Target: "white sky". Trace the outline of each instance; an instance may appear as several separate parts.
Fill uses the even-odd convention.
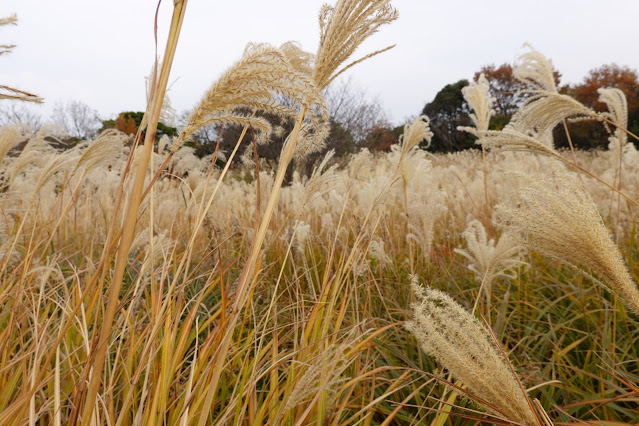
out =
[[[639,69],[637,21],[639,14],[639,0],[539,0],[535,1],[503,0],[393,0],[401,17],[372,37],[358,53],[362,55],[390,44],[397,44],[396,48],[355,67],[350,73],[357,85],[378,97],[397,125],[408,116],[417,115],[443,86],[463,78],[470,79],[482,65],[511,62],[523,51],[522,46],[526,41],[551,59],[562,75],[562,82],[579,82],[591,68],[613,62]],[[46,117],[55,102],[74,99],[83,101],[99,111],[104,118],[113,118],[119,111],[144,109],[145,96],[144,77],[149,72],[154,55],[153,22],[157,1],[151,0],[1,0],[0,17],[17,12],[20,25],[0,27],[0,44],[18,44],[12,54],[0,56],[0,83],[33,92],[45,98],[46,104],[38,110]],[[178,111],[193,107],[212,82],[239,57],[248,42],[267,42],[278,45],[287,40],[298,40],[304,49],[315,52],[318,40],[317,12],[325,0],[189,0],[171,79],[174,83],[169,96]],[[164,49],[164,36],[170,21],[172,1],[164,0],[161,7],[159,53]]]

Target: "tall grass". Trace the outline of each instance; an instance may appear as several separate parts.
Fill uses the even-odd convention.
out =
[[[356,61],[348,62],[358,44],[397,15],[387,1],[339,1],[335,7],[321,9],[321,40],[314,62],[294,44],[249,46],[238,63],[212,85],[171,150],[154,149],[153,139],[186,2],[177,3],[166,55],[158,67],[147,113],[146,141],[138,134],[139,147],[125,147],[126,137],[113,131],[65,153],[57,152],[45,142],[54,130],[47,128],[35,135],[15,126],[0,129],[1,177],[0,220],[0,424],[323,424],[538,424],[563,423],[620,424],[639,420],[639,319],[633,312],[637,262],[635,206],[639,193],[639,174],[621,129],[610,151],[562,153],[542,136],[514,126],[498,134],[487,131],[490,104],[478,99],[474,131],[491,151],[432,156],[417,146],[431,137],[428,118],[421,117],[406,127],[402,142],[383,155],[361,151],[340,167],[329,151],[309,178],[295,173],[289,186],[282,185],[284,171],[293,156],[318,148],[327,130],[321,90]],[[275,171],[260,164],[234,169],[216,167],[217,153],[199,160],[183,143],[200,124],[219,122],[257,128],[257,139],[267,139],[270,124],[251,112],[258,109],[297,119]],[[520,124],[546,127],[582,110],[541,84]],[[592,116],[623,128],[618,107],[613,114]],[[432,289],[411,290],[411,275]],[[512,170],[548,183],[531,184]],[[542,78],[525,61],[528,79]],[[29,142],[20,153],[10,149],[26,138]],[[569,167],[587,171],[579,182]],[[296,103],[277,103],[285,95]],[[253,109],[248,115],[239,113],[238,107]],[[615,226],[616,240],[605,228]],[[535,211],[536,201],[549,208]]]

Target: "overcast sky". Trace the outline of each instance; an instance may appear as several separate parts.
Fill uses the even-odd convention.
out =
[[[357,85],[380,100],[396,124],[420,112],[443,86],[463,78],[470,79],[482,65],[511,62],[523,51],[522,46],[526,41],[551,59],[562,75],[562,82],[579,82],[590,69],[609,63],[639,67],[637,20],[639,16],[639,0],[539,0],[535,1],[501,0],[394,0],[401,17],[372,37],[357,53],[361,54],[396,43],[396,48],[355,67],[350,73]],[[56,102],[79,99],[96,109],[107,119],[124,110],[143,110],[145,99],[144,78],[149,72],[154,55],[153,22],[157,1],[151,0],[1,0],[0,16],[18,13],[19,25],[0,27],[0,44],[17,44],[13,54],[0,56],[0,83],[33,92],[45,98],[46,105],[38,109],[45,117]],[[317,13],[325,0],[189,0],[171,78],[170,100],[178,111],[193,107],[213,81],[239,57],[248,42],[266,42],[277,45],[289,40],[299,41],[304,49],[315,52],[318,41]],[[163,52],[165,33],[170,21],[172,1],[163,0],[159,21],[161,42],[158,51]]]

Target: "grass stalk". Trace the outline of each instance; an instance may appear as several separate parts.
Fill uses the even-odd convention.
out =
[[[89,426],[94,408],[97,395],[100,387],[106,354],[117,306],[119,302],[119,294],[122,284],[126,262],[130,246],[133,239],[139,205],[149,162],[152,153],[155,135],[171,69],[188,0],[175,0],[172,20],[162,65],[158,80],[153,91],[151,101],[148,109],[149,119],[144,144],[144,150],[138,167],[130,196],[123,226],[122,235],[116,257],[116,262],[111,283],[102,327],[99,331],[99,339],[94,347],[95,357],[92,363],[93,373],[87,390],[82,419],[82,426]]]

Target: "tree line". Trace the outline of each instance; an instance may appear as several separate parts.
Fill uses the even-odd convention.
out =
[[[428,115],[431,121],[431,129],[434,135],[429,149],[433,151],[446,152],[458,151],[474,147],[474,137],[466,132],[457,130],[457,126],[472,126],[469,117],[469,108],[462,95],[462,88],[469,84],[467,80],[460,80],[447,85],[438,92],[433,100],[424,106],[422,113]],[[628,130],[636,134],[639,130],[639,80],[637,71],[628,67],[612,64],[602,66],[589,71],[581,83],[561,85],[561,75],[555,71],[555,81],[560,92],[568,95],[587,106],[597,111],[605,111],[606,105],[598,101],[599,95],[596,90],[602,87],[614,87],[619,89],[625,94],[628,104]],[[475,81],[483,73],[490,83],[489,95],[495,98],[494,107],[495,113],[490,122],[490,129],[500,130],[505,126],[529,95],[524,92],[525,85],[514,77],[511,64],[503,64],[499,66],[486,65],[474,74]],[[608,133],[601,122],[580,121],[567,124],[569,134],[575,147],[583,149],[592,149],[608,145]],[[554,139],[557,147],[569,147],[567,134],[563,124],[554,129]]]
[[[401,137],[403,126],[393,126],[379,99],[369,97],[365,90],[356,87],[349,78],[330,87],[325,94],[331,122],[331,132],[325,143],[325,149],[334,149],[338,157],[366,148],[372,151],[388,151]],[[467,79],[445,85],[419,113],[429,115],[431,128],[434,134],[429,150],[436,152],[453,152],[476,147],[474,136],[458,130],[458,126],[470,126],[469,109],[461,90],[470,83]],[[628,67],[611,64],[590,70],[580,83],[561,85],[561,74],[555,71],[555,79],[561,93],[568,94],[585,105],[602,112],[606,106],[599,102],[597,89],[601,87],[616,87],[625,93],[628,102],[629,130],[635,134],[639,133],[639,79],[637,71]],[[65,130],[70,147],[75,142],[92,138],[105,129],[114,128],[130,135],[136,134],[142,120],[143,111],[123,111],[114,119],[101,119],[97,111],[79,101],[56,104],[48,121],[57,123]],[[490,94],[494,99],[495,114],[490,120],[490,128],[498,130],[503,128],[526,99],[525,86],[515,78],[510,64],[484,66],[474,74],[475,81],[483,72],[490,84]],[[189,144],[201,156],[212,153],[217,145],[223,153],[232,151],[243,129],[230,127],[206,126],[195,134]],[[569,133],[575,146],[582,149],[593,149],[607,145],[608,133],[601,122],[582,121],[568,124]],[[293,122],[279,122],[277,117],[263,116],[279,126],[281,131],[272,135],[268,143],[255,146],[257,154],[263,161],[276,163],[285,137],[293,127]],[[29,109],[13,105],[0,105],[0,125],[21,122],[35,130],[43,124],[42,118]],[[158,135],[176,136],[181,123],[187,120],[189,111],[185,111],[178,118],[176,123],[158,123]],[[554,130],[557,147],[568,146],[567,135],[563,125]],[[241,152],[251,153],[252,134],[249,130],[242,141]],[[305,162],[312,165],[315,154]]]

